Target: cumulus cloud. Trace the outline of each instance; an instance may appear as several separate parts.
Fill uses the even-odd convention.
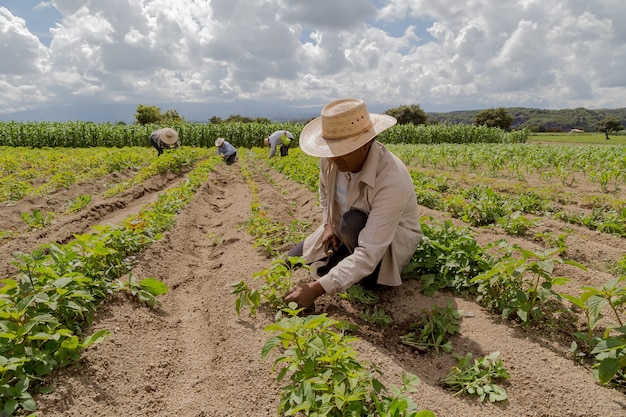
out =
[[[321,104],[340,96],[358,96],[387,107],[419,103],[427,112],[504,106],[616,108],[624,106],[626,50],[626,3],[618,0],[560,1],[556,5],[538,0],[521,0],[499,3],[486,0],[453,1],[397,0],[380,1],[364,0],[259,0],[254,2],[239,0],[58,0],[39,4],[40,13],[53,6],[61,18],[51,26],[49,47],[43,44],[29,28],[27,20],[0,6],[0,53],[7,58],[0,61],[3,112],[87,98],[104,102],[147,103],[165,101],[194,102],[216,102],[246,98],[268,103]]]

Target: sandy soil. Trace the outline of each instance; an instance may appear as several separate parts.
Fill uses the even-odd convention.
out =
[[[152,309],[137,303],[125,295],[118,295],[102,306],[90,331],[105,328],[113,333],[106,341],[87,350],[78,364],[55,373],[48,381],[55,391],[37,396],[38,416],[144,416],[233,417],[276,415],[281,387],[271,372],[271,361],[261,361],[261,349],[269,334],[262,329],[273,320],[273,314],[261,311],[256,317],[236,315],[230,285],[243,279],[252,282],[252,274],[269,266],[270,262],[242,225],[251,215],[251,194],[240,168],[247,163],[244,158],[236,165],[219,167],[218,172],[212,173],[189,205],[181,212],[174,227],[140,256],[139,263],[133,272],[139,278],[153,277],[163,280],[169,288],[160,308]],[[584,417],[626,417],[626,399],[623,393],[594,383],[590,370],[576,363],[568,354],[570,340],[559,335],[524,329],[485,311],[472,300],[441,294],[429,298],[420,293],[418,281],[410,280],[400,287],[379,292],[381,306],[395,321],[389,330],[366,324],[359,316],[357,307],[338,297],[322,296],[315,305],[315,313],[326,313],[335,318],[345,318],[361,325],[356,346],[361,361],[371,361],[382,369],[390,384],[399,384],[401,373],[414,373],[422,382],[413,397],[420,407],[432,410],[440,417]],[[398,342],[411,320],[434,304],[445,306],[449,299],[464,315],[459,336],[452,338],[455,352],[480,357],[498,350],[512,378],[503,385],[508,393],[508,402],[485,405],[443,389],[438,382],[457,361],[451,354],[420,353]],[[21,202],[16,206],[3,206],[0,216],[0,229],[20,228],[20,236],[1,244],[0,276],[9,276],[14,269],[8,255],[15,250],[29,251],[47,240],[66,241],[75,233],[86,233],[91,226],[121,218],[181,179],[173,175],[155,178],[119,197],[107,200],[95,197],[89,207],[78,215],[58,216],[54,224],[43,232],[28,232],[20,225],[19,212],[35,207],[61,211],[65,201],[85,193],[97,195],[107,184],[123,178],[109,178],[89,184],[81,184],[51,195]],[[555,231],[571,227],[575,232],[568,241],[570,257],[594,267],[587,272],[565,266],[556,272],[572,279],[574,289],[584,285],[599,285],[612,276],[603,268],[626,252],[626,240],[544,219],[537,230]],[[269,181],[259,172],[265,168],[251,164],[247,168],[255,169],[260,201],[287,224],[293,218],[318,224],[321,218],[315,194],[273,172]],[[482,229],[477,238],[482,245],[500,238],[531,248],[540,248],[531,238],[510,238],[494,228]],[[422,213],[444,220],[445,214],[423,208]],[[299,280],[313,279],[302,269],[295,274]]]

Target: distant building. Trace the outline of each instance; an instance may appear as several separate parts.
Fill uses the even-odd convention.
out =
[[[585,133],[585,130],[581,129],[571,129],[569,133]]]

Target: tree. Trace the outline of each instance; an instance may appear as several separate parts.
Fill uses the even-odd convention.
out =
[[[143,125],[153,123],[157,123],[161,121],[162,117],[161,112],[159,107],[153,106],[146,106],[139,104],[136,110],[135,119],[137,124]]]
[[[510,114],[508,114],[505,108],[501,107],[502,108],[494,108],[481,111],[477,113],[474,120],[474,124],[478,126],[497,127],[503,130],[508,131],[511,129],[511,125],[514,119]]]
[[[396,108],[389,109],[384,112],[384,114],[391,116],[397,119],[398,124],[406,124],[411,123],[415,125],[425,124],[429,116],[422,110],[420,106],[415,104],[413,105],[403,105]]]
[[[162,117],[162,121],[171,124],[184,122],[184,118],[181,117],[177,111],[178,110],[167,110],[163,116]]]
[[[620,121],[613,117],[606,117],[601,120],[596,124],[596,128],[601,132],[605,133],[606,140],[609,140],[609,133],[616,132],[624,129],[624,127]]]

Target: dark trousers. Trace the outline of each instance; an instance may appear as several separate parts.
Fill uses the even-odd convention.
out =
[[[159,157],[163,152],[162,148],[152,139],[150,139],[150,141],[153,147],[157,150],[158,154]]]
[[[364,228],[368,218],[368,214],[362,211],[353,209],[345,213],[340,220],[340,225],[338,237],[341,242],[340,246],[334,252],[325,266],[318,268],[318,275],[322,276],[326,274],[342,260],[351,254],[358,245],[358,238],[360,231]],[[381,265],[380,261],[374,271],[369,275],[361,280],[362,284],[367,287],[375,287]],[[303,256],[303,246],[304,242],[301,242],[288,251],[288,256]]]
[[[288,154],[288,152],[289,146],[281,145],[280,148],[280,153],[281,157],[287,156]]]
[[[224,160],[227,162],[225,163],[229,165],[235,162],[236,162],[237,158],[237,152],[235,152]]]

